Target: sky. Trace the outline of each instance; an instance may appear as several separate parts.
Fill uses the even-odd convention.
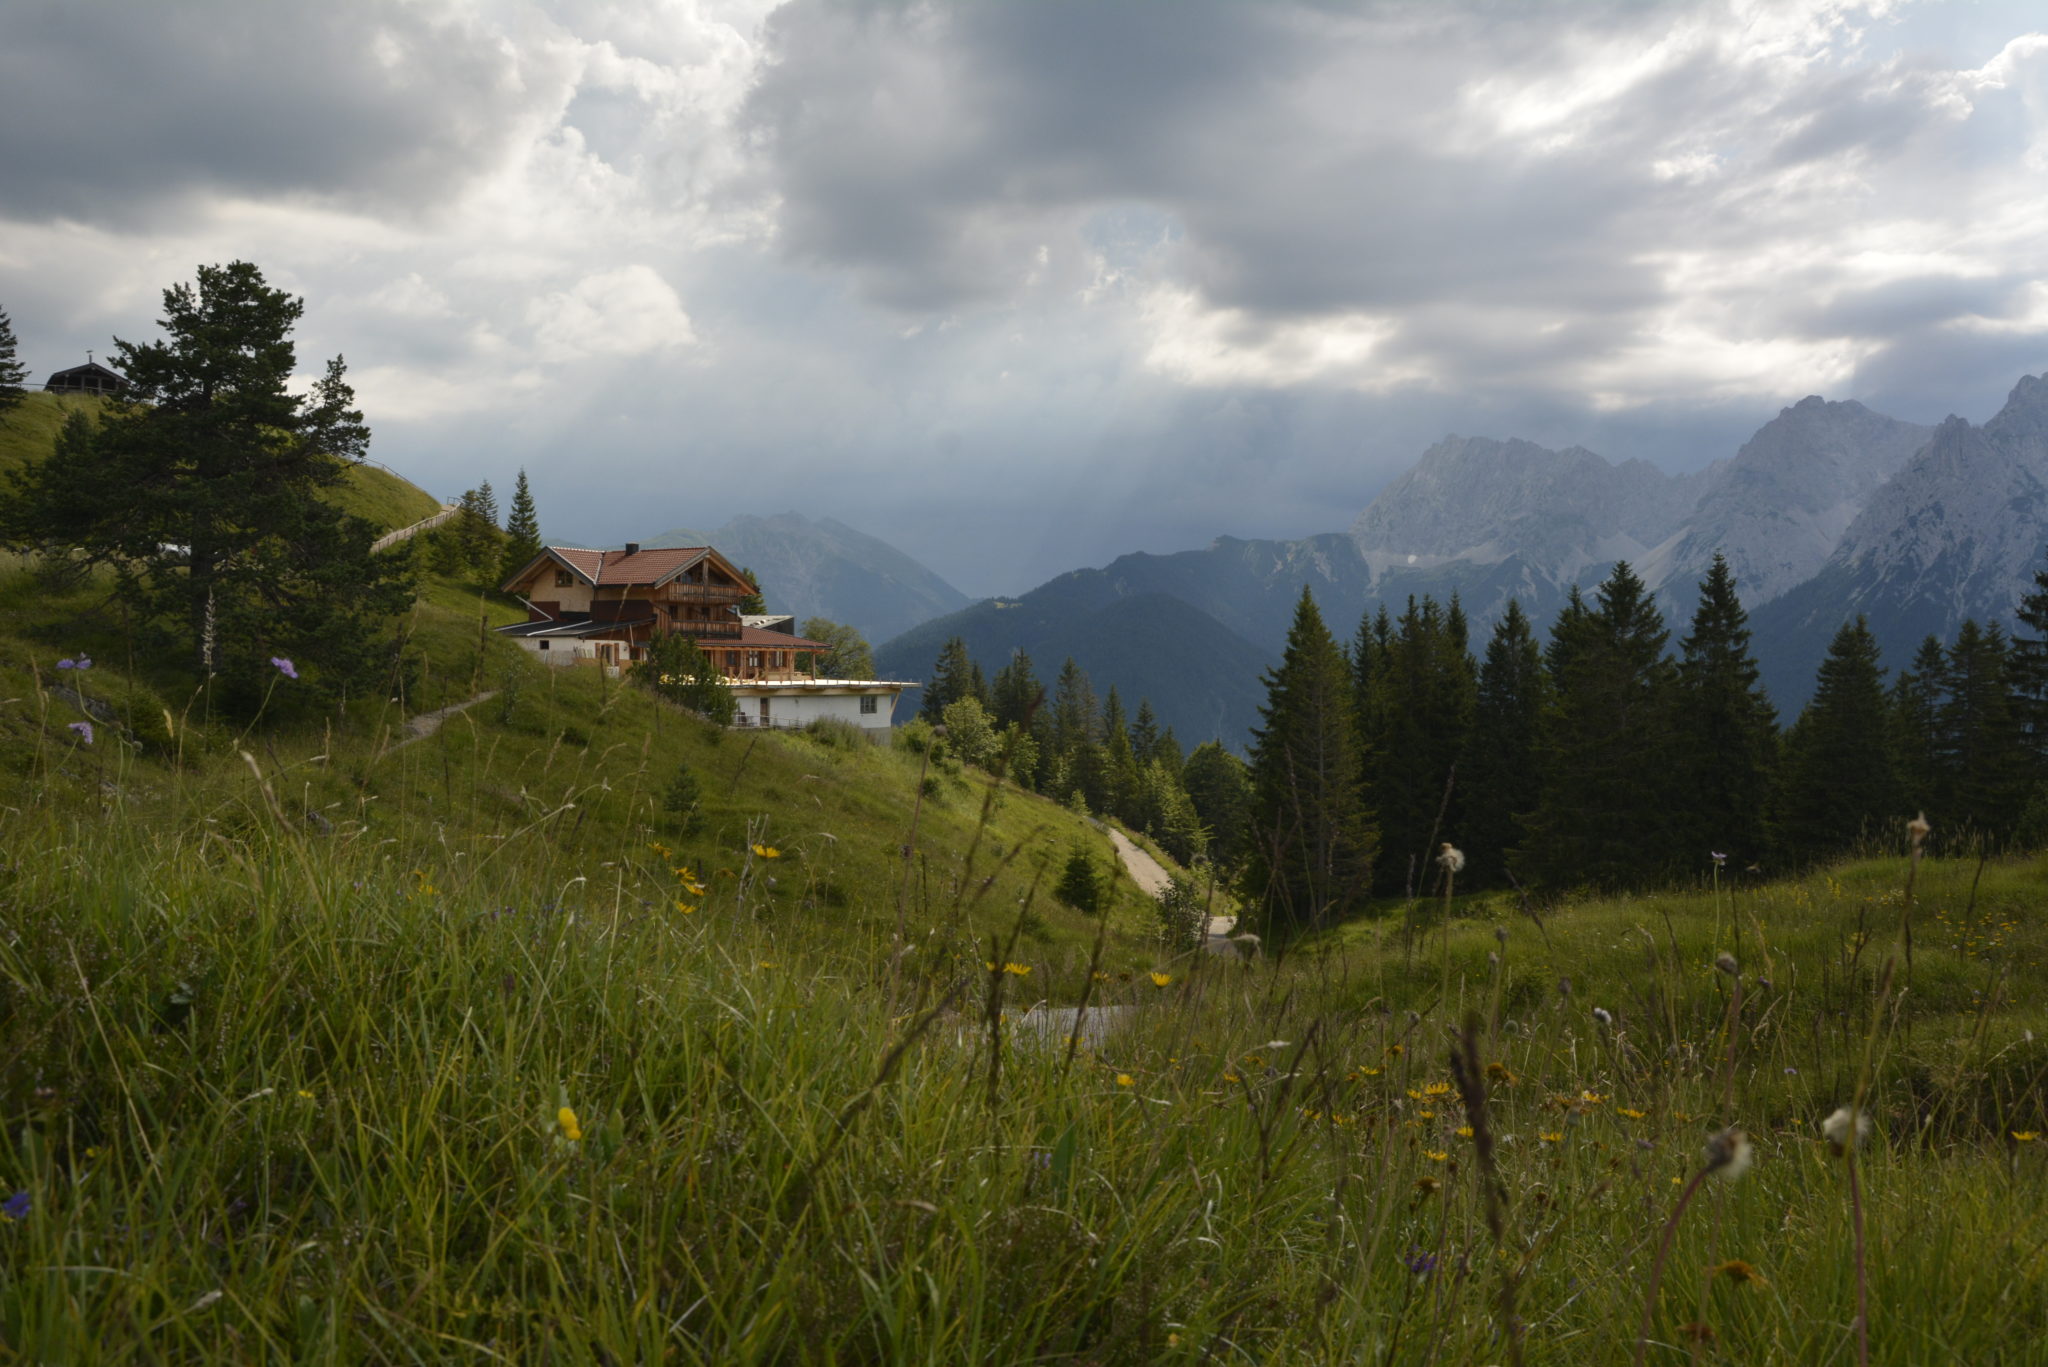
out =
[[[970,594],[1010,593],[1125,552],[1345,529],[1377,490],[1443,434],[1516,437],[1689,470],[1728,453],[1780,408],[1814,392],[1917,421],[1989,417],[2019,375],[2048,369],[2048,20],[2039,4],[1719,0],[1715,3],[1244,3],[1005,0],[953,5],[740,0],[353,0],[347,3],[10,0],[0,63],[0,292],[34,376],[155,334],[163,290],[204,264],[245,258],[306,301],[298,357],[307,376],[344,354],[380,460],[442,497],[528,470],[549,540],[603,546],[750,513],[830,516],[898,545]]]

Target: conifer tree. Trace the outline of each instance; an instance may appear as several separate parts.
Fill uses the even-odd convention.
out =
[[[1619,562],[1588,607],[1575,594],[1554,626],[1550,645],[1552,702],[1545,719],[1540,752],[1544,786],[1521,854],[1533,875],[1550,886],[1630,887],[1670,872],[1677,860],[1670,811],[1675,672],[1664,650],[1668,634],[1654,601],[1626,562]]]
[[[933,725],[942,725],[945,708],[959,699],[977,696],[974,686],[976,667],[961,636],[953,636],[945,642],[936,661],[931,679],[925,684],[920,715]]]
[[[1139,766],[1132,747],[1127,721],[1117,688],[1112,685],[1106,697],[1099,733],[1102,737],[1102,761],[1099,771],[1099,789],[1089,794],[1091,808],[1110,814],[1127,823],[1142,827],[1142,819],[1137,810]]]
[[[1684,786],[1679,794],[1685,820],[1679,864],[1704,868],[1711,851],[1734,857],[1745,867],[1765,854],[1768,805],[1777,745],[1776,713],[1760,685],[1760,670],[1750,650],[1751,636],[1734,577],[1722,555],[1717,553],[1703,582],[1689,633],[1682,641],[1679,667],[1678,760]]]
[[[2021,734],[2011,704],[2006,642],[2002,629],[1966,619],[1947,653],[1947,696],[1940,711],[1939,762],[1948,779],[1944,815],[1956,833],[1974,832],[1997,845],[2012,832],[2024,800],[2025,772],[2020,750]]]
[[[1209,836],[1208,855],[1218,867],[1234,871],[1247,853],[1251,792],[1247,764],[1220,744],[1212,741],[1203,743],[1190,753],[1182,772],[1183,783],[1198,820]]]
[[[1160,760],[1161,736],[1155,714],[1147,697],[1141,697],[1139,708],[1131,723],[1129,732],[1132,751],[1140,766]]]
[[[1942,711],[1948,695],[1948,656],[1939,639],[1931,634],[1924,639],[1909,666],[1895,677],[1889,696],[1890,724],[1889,733],[1900,802],[1916,808],[1946,815],[1950,797],[1939,753],[1942,727]]]
[[[447,559],[455,568],[442,571],[471,573],[500,564],[499,534],[489,510],[492,502],[486,486],[465,491],[458,500],[458,514],[441,528],[443,541],[450,548]]]
[[[1352,910],[1367,893],[1378,836],[1360,791],[1350,669],[1319,614],[1312,594],[1304,587],[1280,666],[1264,675],[1268,697],[1261,711],[1263,726],[1254,733],[1249,853],[1241,885],[1248,899],[1262,911],[1269,932],[1285,936],[1324,925]]]
[[[1064,663],[1056,683],[1053,718],[1055,746],[1061,755],[1070,759],[1078,749],[1092,742],[1098,709],[1096,698],[1087,675],[1070,656]]]
[[[302,300],[269,287],[254,264],[199,267],[196,284],[179,284],[164,292],[163,341],[115,344],[130,389],[96,424],[66,423],[57,458],[18,471],[0,505],[0,533],[18,546],[67,545],[114,569],[124,601],[146,613],[205,675],[220,677],[232,695],[255,702],[277,676],[271,657],[294,660],[310,688],[341,689],[390,669],[387,627],[412,599],[406,557],[371,554],[376,528],[323,497],[365,453],[370,437],[338,356],[304,392],[291,383],[297,360],[291,334],[303,312]]]
[[[1042,705],[1042,686],[1036,678],[1030,657],[1020,649],[1014,653],[1009,663],[998,670],[991,689],[991,711],[999,725],[1008,726],[1043,722],[1046,710]]]
[[[507,539],[500,567],[500,579],[505,578],[521,569],[545,548],[526,472],[521,468],[517,475],[514,494],[505,526]]]
[[[500,528],[500,513],[494,491],[489,481],[485,479],[475,492],[475,510],[484,523],[495,531]]]
[[[742,567],[741,576],[753,590],[737,604],[739,613],[747,615],[758,615],[767,613],[766,602],[758,575],[749,567]]]
[[[1370,697],[1372,724],[1365,737],[1365,752],[1371,756],[1365,790],[1368,803],[1376,812],[1380,832],[1379,889],[1392,896],[1419,882],[1432,855],[1431,834],[1441,841],[1459,830],[1462,814],[1456,768],[1469,738],[1477,675],[1465,641],[1462,611],[1452,604],[1457,619],[1427,596],[1419,604],[1411,597],[1386,646],[1374,645],[1375,671]]]
[[[0,310],[0,415],[20,404],[25,396],[24,386],[28,373],[26,367],[17,357],[18,342],[10,318],[4,310]]]
[[[1523,824],[1535,809],[1542,785],[1536,745],[1547,692],[1540,650],[1529,621],[1517,599],[1510,599],[1503,616],[1496,622],[1478,678],[1472,730],[1461,785],[1466,799],[1459,843],[1469,859],[1466,877],[1474,887],[1502,883],[1511,870],[1510,855],[1523,841]]]
[[[1779,801],[1779,838],[1787,855],[1802,860],[1827,858],[1844,852],[1867,832],[1896,817],[1899,804],[1879,649],[1864,617],[1839,628],[1818,671],[1815,693],[1790,734]]]
[[[2027,763],[2029,786],[2036,789],[2048,782],[2048,567],[2036,571],[2030,588],[2021,599],[2016,611],[2018,627],[2011,637],[2008,666],[2013,711]]]

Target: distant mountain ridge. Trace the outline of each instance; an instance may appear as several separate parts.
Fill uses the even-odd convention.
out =
[[[674,528],[643,539],[646,545],[713,545],[730,560],[754,570],[762,583],[770,611],[804,617],[819,616],[857,628],[871,643],[887,640],[930,618],[959,610],[971,600],[927,567],[890,544],[830,518],[812,520],[791,511],[772,516],[738,516],[713,531]]]
[[[1590,591],[1623,558],[1641,573],[1676,626],[1690,619],[1697,583],[1717,552],[1727,555],[1753,619],[1758,653],[1774,697],[1788,713],[1803,703],[1828,640],[1846,617],[1867,613],[1891,668],[1903,664],[1924,634],[1951,635],[1965,617],[2008,623],[2048,541],[2048,381],[2022,377],[2003,411],[1979,428],[1957,417],[1935,428],[1899,421],[1860,404],[1811,396],[1783,409],[1732,456],[1691,474],[1671,475],[1642,460],[1611,461],[1580,446],[1555,451],[1525,440],[1451,436],[1436,443],[1362,510],[1348,533],[1256,542],[1221,538],[1203,550],[1122,557],[1104,567],[1063,574],[1017,599],[977,603],[888,643],[879,656],[896,667],[923,672],[947,636],[960,634],[987,669],[997,668],[1036,623],[1026,648],[1047,678],[1068,653],[1087,667],[1095,618],[1113,600],[1169,598],[1212,622],[1249,650],[1218,647],[1214,660],[1168,671],[1141,655],[1095,684],[1150,699],[1184,740],[1247,740],[1263,690],[1222,714],[1219,730],[1195,700],[1244,697],[1214,676],[1225,670],[1251,675],[1278,660],[1295,597],[1309,586],[1334,634],[1348,641],[1362,614],[1383,605],[1397,614],[1411,595],[1460,596],[1478,645],[1513,596],[1543,629],[1573,586]]]

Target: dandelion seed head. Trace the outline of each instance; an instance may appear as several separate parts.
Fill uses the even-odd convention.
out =
[[[1860,1146],[1870,1132],[1871,1122],[1868,1115],[1846,1106],[1838,1108],[1821,1123],[1822,1134],[1840,1154],[1853,1144]]]
[[[1614,1022],[1612,1014],[1604,1008],[1596,1006],[1592,1008],[1592,1016],[1597,1023],[1604,1027],[1612,1027]]]
[[[1462,871],[1465,865],[1465,854],[1449,842],[1442,842],[1437,858],[1437,864],[1447,873],[1455,874]]]
[[[1925,818],[1923,811],[1907,824],[1910,846],[1914,850],[1920,849],[1931,831],[1931,826]]]
[[[1715,956],[1714,965],[1717,970],[1731,977],[1739,976],[1739,964],[1733,955],[1726,951],[1722,951]]]
[[[1707,1170],[1730,1182],[1738,1180],[1748,1169],[1753,1160],[1753,1147],[1743,1131],[1736,1127],[1730,1127],[1712,1135],[1704,1149]]]

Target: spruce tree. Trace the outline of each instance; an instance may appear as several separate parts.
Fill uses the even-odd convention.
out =
[[[533,560],[545,548],[526,472],[521,468],[517,475],[514,493],[505,525],[506,543],[500,566],[500,579],[507,578]]]
[[[25,383],[28,373],[25,365],[18,360],[18,342],[10,318],[4,310],[0,310],[0,415],[20,404],[25,396]]]
[[[1182,782],[1198,819],[1208,835],[1208,854],[1214,863],[1225,870],[1235,870],[1247,852],[1251,794],[1249,772],[1245,762],[1213,740],[1199,746],[1189,754],[1182,772]]]
[[[1461,882],[1477,886],[1498,885],[1519,869],[1509,857],[1523,841],[1523,824],[1536,807],[1542,786],[1536,743],[1547,693],[1541,653],[1528,618],[1516,599],[1510,599],[1503,616],[1496,622],[1479,673],[1471,734],[1461,780],[1465,801],[1459,843],[1468,858],[1468,870]]]
[[[1287,936],[1328,924],[1361,903],[1368,890],[1377,835],[1360,790],[1351,675],[1341,651],[1325,626],[1310,591],[1303,589],[1280,666],[1266,673],[1267,702],[1261,709],[1262,726],[1254,733],[1249,853],[1241,883],[1248,901],[1261,910],[1268,932]]]
[[[372,555],[376,526],[342,512],[328,496],[367,449],[369,435],[338,356],[306,391],[295,387],[296,353],[291,338],[304,302],[267,284],[255,265],[200,266],[196,284],[179,284],[164,292],[163,341],[115,344],[130,389],[96,425],[66,424],[57,458],[17,471],[0,506],[4,535],[16,545],[64,545],[113,568],[123,599],[161,628],[202,674],[220,677],[232,699],[260,700],[277,674],[272,657],[294,661],[307,686],[338,691],[390,670],[389,625],[411,600],[407,557]]]
[[[758,615],[767,613],[766,600],[761,588],[759,577],[750,567],[742,567],[741,575],[752,591],[737,604],[739,613],[749,615]]]
[[[1103,755],[1099,791],[1089,793],[1090,808],[1110,814],[1130,825],[1142,827],[1143,821],[1138,809],[1140,766],[1134,753],[1123,707],[1116,687],[1112,686],[1106,696],[1100,731]]]
[[[1043,688],[1036,678],[1029,655],[1020,650],[1013,653],[1010,661],[998,671],[991,687],[991,710],[999,725],[1006,726],[1031,724],[1035,727],[1044,720]]]
[[[1850,849],[1862,836],[1897,818],[1899,804],[1879,649],[1864,617],[1840,627],[1818,671],[1815,693],[1789,736],[1779,800],[1778,835],[1786,856],[1803,861],[1833,857]]]
[[[2006,642],[2002,629],[1965,620],[1948,652],[1948,695],[1940,712],[1940,761],[1948,777],[1947,825],[1958,834],[1972,832],[1996,845],[2002,843],[2016,825],[2024,799],[2025,771],[2020,749],[2020,728],[2011,705]]]
[[[953,636],[945,642],[935,663],[932,677],[925,686],[920,715],[933,725],[942,725],[944,709],[958,699],[977,696],[974,686],[976,667],[961,636]]]
[[[1371,725],[1365,732],[1364,753],[1370,755],[1365,791],[1368,803],[1376,811],[1381,840],[1377,883],[1382,892],[1393,896],[1419,882],[1433,855],[1432,835],[1439,842],[1458,833],[1462,818],[1462,798],[1455,774],[1470,732],[1477,674],[1466,643],[1461,609],[1447,611],[1427,596],[1419,604],[1411,597],[1388,643],[1374,646],[1375,672],[1370,693]]]
[[[476,490],[476,512],[492,530],[498,530],[500,526],[500,513],[495,495],[490,483],[487,479]]]
[[[2030,789],[2048,782],[2048,567],[2036,571],[2030,588],[2021,599],[2016,611],[2018,626],[2011,638],[2008,665],[2012,706],[2026,760]]]
[[[1932,633],[1923,640],[1909,667],[1896,676],[1889,693],[1889,733],[1900,803],[1946,816],[1952,795],[1941,756],[1942,714],[1949,692],[1947,651]]]
[[[1760,671],[1751,651],[1747,616],[1736,593],[1736,581],[1723,556],[1717,553],[1703,582],[1689,633],[1682,641],[1679,667],[1678,762],[1683,784],[1679,797],[1684,820],[1679,867],[1706,867],[1710,852],[1733,857],[1746,867],[1765,853],[1768,805],[1777,745],[1776,713],[1760,685]]]
[[[1149,764],[1161,759],[1160,749],[1161,737],[1156,717],[1148,698],[1141,697],[1139,708],[1131,723],[1129,732],[1131,745],[1135,757],[1140,765]]]
[[[1625,561],[1619,563],[1599,588],[1594,606],[1575,599],[1554,625],[1549,657],[1556,662],[1539,756],[1543,774],[1542,796],[1527,825],[1528,838],[1521,854],[1533,875],[1549,886],[1627,887],[1668,874],[1679,861],[1671,811],[1675,672],[1664,650],[1668,634],[1653,599]]]

